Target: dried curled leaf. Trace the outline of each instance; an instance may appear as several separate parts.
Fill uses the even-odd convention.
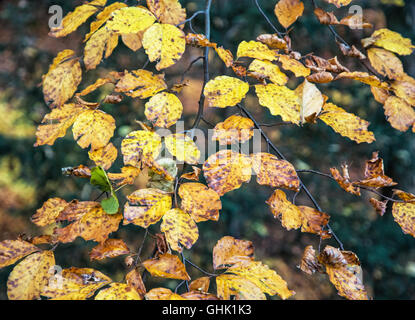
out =
[[[73,125],[72,132],[73,130],[74,139],[77,140],[78,145],[82,148],[86,148],[90,145],[92,150],[95,150],[106,146],[113,135],[116,127],[114,118],[110,115],[100,110],[86,110],[79,115],[76,119]]]
[[[64,221],[62,220],[75,221],[65,227],[55,229],[54,233],[59,241],[65,243],[72,242],[79,236],[86,240],[93,240],[99,242],[103,242],[108,238],[109,234],[116,231],[122,218],[122,214],[107,214],[103,209],[99,203],[90,201],[92,202],[77,202],[69,204],[61,214],[59,220]]]
[[[198,228],[191,216],[180,209],[175,208],[175,209],[168,210],[163,217],[163,219],[159,229],[164,232],[166,239],[171,248],[176,251],[182,252],[181,244],[189,250],[197,240],[199,236]]]
[[[180,185],[178,193],[181,199],[181,206],[182,210],[191,215],[191,216],[195,222],[199,222],[203,221],[212,220],[217,221],[219,218],[219,212],[222,208],[222,206],[219,195],[215,191],[200,183],[184,183]]]
[[[199,176],[201,172],[201,168],[194,166],[192,166],[192,170],[194,171],[185,173],[180,177],[188,180],[199,181]]]
[[[330,231],[324,230],[329,221],[330,216],[327,214],[310,207],[306,206],[300,206],[298,207],[301,212],[303,218],[301,231],[315,234],[319,235],[322,239],[326,239],[331,237]]]
[[[348,192],[356,195],[359,196],[361,195],[360,190],[360,188],[354,185],[350,180],[348,169],[347,165],[342,165],[343,175],[341,175],[338,169],[334,168],[330,168],[330,173],[331,171],[332,176],[336,181],[344,190]]]
[[[145,105],[145,115],[148,120],[152,122],[154,126],[168,128],[176,123],[181,116],[183,110],[183,106],[180,100],[174,94],[165,92],[161,92],[153,96]]]
[[[44,287],[41,294],[54,300],[84,300],[91,297],[95,292],[95,291],[108,284],[113,281],[109,277],[99,271],[89,268],[78,268],[72,267],[64,270],[56,274],[51,275],[47,286]]]
[[[378,152],[373,152],[372,159],[366,161],[364,175],[364,179],[359,180],[354,182],[355,184],[375,188],[387,187],[396,185],[397,183],[393,181],[390,177],[386,176],[384,172],[384,168],[383,159],[378,157]]]
[[[288,77],[282,72],[280,70],[278,66],[274,64],[269,61],[264,61],[256,59],[250,64],[248,71],[256,74],[263,78],[268,78],[274,83],[278,85],[284,85],[288,82]]]
[[[121,147],[121,151],[123,155],[125,165],[130,165],[139,168],[141,164],[141,160],[147,162],[151,162],[159,156],[161,149],[161,137],[157,134],[150,131],[139,130],[131,132],[126,136],[122,142]]]
[[[5,240],[0,243],[0,268],[2,268],[12,264],[24,257],[34,252],[39,251],[39,249],[31,243],[27,241],[22,240]]]
[[[111,283],[109,288],[103,289],[99,291],[95,298],[95,300],[141,300],[141,297],[137,291],[131,286],[127,284],[121,283]]]
[[[256,40],[262,43],[267,45],[270,49],[279,49],[283,50],[287,49],[287,42],[283,39],[279,38],[277,34],[262,34],[257,37]]]
[[[150,61],[154,61],[159,60],[156,66],[157,70],[165,69],[175,64],[182,56],[185,50],[186,42],[184,33],[178,28],[172,25],[156,23],[148,29],[144,34],[142,42]]]
[[[99,10],[99,7],[102,7],[106,5],[107,0],[94,0],[87,3],[77,7],[74,11],[67,14],[62,21],[60,26],[56,28],[51,28],[49,35],[57,38],[59,37],[63,37],[73,32],[91,16]]]
[[[145,228],[159,221],[166,212],[171,209],[172,201],[170,195],[158,189],[148,188],[150,189],[140,189],[127,196],[127,201],[124,208],[124,218],[123,225],[131,223]]]
[[[351,3],[352,0],[324,0],[327,2],[333,4],[338,8],[343,7],[341,6],[345,6]]]
[[[335,131],[343,136],[347,137],[352,140],[358,143],[364,142],[369,143],[373,142],[375,139],[373,132],[367,130],[369,123],[353,114],[347,112],[343,109],[331,103],[326,103],[323,107],[323,112],[318,118],[328,125]]]
[[[43,287],[47,285],[51,275],[50,271],[55,265],[55,259],[52,251],[44,251],[40,252],[36,252],[28,256],[14,267],[7,280],[7,293],[9,300],[30,300],[39,299]]]
[[[215,107],[224,108],[228,106],[234,106],[240,102],[245,96],[249,89],[249,85],[245,82],[236,78],[227,76],[219,76],[214,79],[210,80],[206,85],[204,89],[204,94],[206,97],[209,107]]]
[[[276,58],[281,64],[283,69],[290,71],[294,73],[296,77],[307,77],[310,73],[310,69],[306,67],[299,61],[295,59],[288,55],[280,54],[276,54]]]
[[[203,165],[203,172],[209,187],[217,192],[221,196],[228,192],[239,188],[243,182],[249,182],[251,175],[251,168],[252,164],[249,156],[231,151],[232,150],[222,150],[210,156]]]
[[[75,121],[78,115],[85,111],[84,107],[80,105],[71,103],[72,104],[66,104],[60,107],[54,109],[48,114],[46,114],[41,123],[38,127],[36,133],[37,140],[34,146],[49,145],[53,145],[56,140],[57,139],[65,136],[67,130]]]
[[[109,143],[104,147],[94,150],[89,151],[88,154],[90,159],[95,162],[96,165],[101,167],[105,170],[108,170],[116,159],[117,157],[118,152],[116,147],[111,143]]]
[[[116,186],[119,187],[123,185],[129,184],[133,184],[135,179],[139,174],[140,173],[140,169],[131,166],[121,167],[121,173],[107,173],[109,180],[114,181],[116,181]]]
[[[213,249],[213,266],[215,270],[220,269],[227,268],[227,266],[235,264],[242,261],[253,260],[254,258],[254,249],[253,245],[251,241],[237,239],[233,237],[229,236],[225,236],[218,241]]]
[[[126,34],[137,33],[141,31],[145,30],[150,27],[154,23],[156,19],[152,13],[144,7],[139,6],[137,7],[126,7],[115,11],[111,14],[111,18],[106,24],[106,28],[115,32],[122,34]]]
[[[186,10],[183,8],[178,0],[147,0],[147,5],[151,12],[156,16],[158,21],[168,24],[177,25],[184,22],[186,19]],[[183,23],[180,27],[183,29],[184,25]]]
[[[284,121],[288,121],[299,125],[300,119],[300,107],[299,98],[296,93],[292,90],[284,86],[280,86],[275,84],[269,84],[267,85],[256,85],[255,87],[257,96],[258,96],[260,105],[267,107],[270,111],[272,115],[279,115]]]
[[[411,40],[403,37],[398,33],[385,28],[381,29],[377,29],[369,38],[362,39],[362,43],[365,48],[371,45],[375,45],[396,53],[402,55],[410,55],[415,47],[411,42]]]
[[[111,258],[126,254],[128,254],[130,251],[124,241],[120,239],[108,239],[99,244],[91,250],[90,254],[89,254],[91,261],[96,260],[102,260],[107,258]]]
[[[271,211],[275,218],[279,218],[281,220],[282,226],[288,230],[294,229],[298,229],[302,225],[303,221],[303,215],[301,211],[298,207],[287,200],[286,195],[282,190],[277,189],[266,202],[270,207]]]
[[[73,96],[82,79],[82,72],[79,60],[75,55],[75,52],[71,50],[64,50],[57,55],[49,69],[48,73],[43,77],[42,84],[45,103],[52,108],[60,107],[69,99]]]
[[[222,145],[232,144],[236,142],[245,142],[252,138],[254,125],[253,121],[248,118],[237,115],[232,115],[223,122],[218,123],[213,130],[212,140],[216,140],[219,141],[219,144]]]
[[[143,69],[140,69],[129,72],[125,71],[123,76],[117,83],[115,89],[116,92],[122,92],[129,96],[134,98],[138,97],[142,99],[148,98],[163,90],[167,89],[167,85],[164,80],[164,75],[160,74],[155,75],[151,72]]]
[[[60,198],[50,198],[44,203],[40,209],[38,209],[31,219],[33,223],[39,226],[43,227],[56,222],[56,220],[59,215],[68,204],[66,201]]]
[[[371,198],[369,199],[370,203],[376,211],[376,213],[380,215],[381,216],[383,216],[386,210],[386,205],[387,207],[388,200],[380,201],[374,198]]]
[[[142,263],[146,269],[152,276],[166,278],[184,280],[190,280],[190,277],[186,271],[185,265],[181,262],[178,256],[167,253],[160,255],[156,258],[147,260]]]
[[[272,61],[276,59],[276,53],[272,50],[267,47],[267,45],[257,41],[253,41],[245,42],[247,41],[242,41],[239,45],[237,51],[237,58],[244,57],[248,57],[261,60],[267,60]]]
[[[297,191],[299,190],[300,182],[295,169],[292,164],[285,160],[280,160],[274,155],[267,153],[256,153],[251,155],[252,161],[252,167],[254,171],[257,175],[257,182],[262,185],[268,185],[273,187],[284,188]]]
[[[278,19],[278,20],[283,27],[287,28],[293,24],[298,18],[302,16],[304,9],[304,5],[302,1],[298,0],[279,0],[274,9],[274,12]]]
[[[386,88],[388,87],[386,83],[382,82],[379,78],[373,75],[370,75],[366,72],[343,72],[339,74],[338,74],[335,80],[344,79],[349,79],[356,80],[369,85],[372,86],[382,88]]]
[[[311,244],[305,248],[299,268],[304,272],[310,275],[316,272],[317,271],[322,272],[322,267],[323,267],[318,261],[316,256],[316,252]]]

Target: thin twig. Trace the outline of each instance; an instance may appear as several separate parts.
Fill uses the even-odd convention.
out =
[[[219,274],[211,273],[204,270],[200,267],[196,265],[189,260],[186,260],[186,262],[190,264],[192,266],[206,275],[213,277],[219,276]]]
[[[197,16],[201,14],[205,14],[205,11],[201,10],[196,12],[191,16],[191,17],[176,25],[176,27],[177,27],[184,24],[188,22],[190,22]]]
[[[258,2],[258,0],[254,0],[254,2],[257,8],[261,14],[274,31],[276,33],[277,33],[280,38],[284,37],[283,36],[283,33],[278,30],[270,20],[262,9]]]

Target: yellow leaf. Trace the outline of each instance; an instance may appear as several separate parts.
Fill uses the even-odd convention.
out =
[[[155,277],[159,277],[166,278],[184,280],[190,280],[190,277],[186,271],[185,265],[181,262],[178,256],[166,253],[155,258],[147,260],[142,263],[143,265],[150,274]]]
[[[254,249],[253,245],[251,241],[236,239],[230,236],[225,236],[218,241],[213,249],[213,266],[215,270],[220,269],[226,268],[228,265],[232,265],[242,261],[253,260],[254,258]]]
[[[233,55],[230,50],[225,49],[222,47],[216,47],[214,48],[220,59],[225,63],[226,67],[230,67],[234,64],[234,60]]]
[[[76,90],[82,79],[82,72],[78,57],[77,59],[74,52],[70,50],[66,50],[58,54],[58,55],[54,60],[47,74],[43,78],[42,82],[44,98],[45,102],[52,108],[62,106],[66,101],[72,97]]]
[[[131,223],[146,228],[159,221],[166,212],[171,209],[172,203],[171,196],[167,193],[158,189],[148,188],[150,189],[140,189],[127,196],[127,202],[124,209],[124,225]]]
[[[299,190],[300,183],[295,169],[292,164],[285,160],[280,160],[274,155],[267,153],[256,153],[251,155],[252,161],[252,167],[254,171],[257,175],[257,182],[262,185],[268,185],[273,187],[284,188],[297,191]]]
[[[405,234],[409,234],[415,237],[415,225],[414,221],[415,217],[415,204],[410,202],[406,203],[402,203],[394,202],[392,208],[392,212],[394,219],[400,226]]]
[[[92,92],[104,85],[113,82],[112,79],[108,78],[99,78],[94,83],[90,85],[81,92],[76,94],[78,95],[76,96],[83,96],[87,95]]]
[[[146,300],[186,300],[186,299],[177,294],[173,293],[170,289],[164,288],[155,288],[151,290],[145,295]]]
[[[154,75],[149,71],[140,69],[130,72],[126,71],[123,77],[120,79],[115,88],[115,92],[123,92],[129,96],[134,98],[138,97],[144,99],[153,96],[158,92],[167,89],[167,85],[164,80],[164,75]]]
[[[145,32],[142,40],[143,46],[151,62],[159,60],[156,66],[157,70],[165,69],[175,64],[182,56],[185,50],[186,42],[184,33],[178,28],[169,24],[162,24],[156,23]]]
[[[343,7],[341,6],[345,6],[351,3],[352,0],[324,0],[327,2],[333,4],[338,8]]]
[[[167,241],[171,248],[172,249],[179,252],[182,252],[182,247],[179,245],[183,245],[185,248],[190,249],[197,240],[199,236],[198,228],[191,216],[180,209],[175,208],[170,210],[166,212],[163,218],[162,222],[160,226],[160,230],[164,233]]]
[[[219,141],[219,144],[222,145],[232,144],[236,142],[245,142],[252,138],[253,134],[254,123],[248,118],[237,115],[232,115],[223,122],[218,123],[213,130],[212,140],[216,140]]]
[[[123,283],[111,283],[109,288],[103,289],[99,291],[94,300],[142,300],[140,295],[138,293],[133,287]]]
[[[128,272],[127,274],[125,278],[126,278],[126,283],[136,289],[136,291],[141,295],[139,296],[144,296],[146,292],[146,289],[141,276],[140,272],[135,268]]]
[[[236,78],[227,76],[219,76],[214,79],[210,80],[206,85],[204,89],[204,94],[206,97],[209,107],[215,107],[224,108],[228,106],[234,106],[240,102],[245,96],[249,89],[249,85],[245,82]]]
[[[286,195],[282,190],[277,189],[266,202],[269,206],[275,218],[279,218],[281,220],[282,226],[288,230],[294,229],[298,229],[302,225],[303,217],[301,211],[298,207],[287,200]]]
[[[52,251],[43,251],[31,254],[14,267],[8,278],[7,285],[7,293],[9,300],[30,300],[39,299],[43,287],[47,285],[50,277],[54,273],[51,273],[51,268],[55,266],[55,259]]]
[[[165,144],[168,151],[179,160],[191,164],[197,164],[200,158],[200,152],[193,140],[188,136],[184,134],[171,134],[165,138]]]
[[[88,3],[77,7],[74,11],[67,14],[62,21],[61,26],[56,28],[51,28],[49,35],[55,37],[63,37],[73,32],[91,16],[99,10],[99,7],[102,7],[106,5],[107,0],[94,0]]]
[[[13,264],[20,259],[32,253],[41,250],[35,246],[27,241],[19,240],[5,240],[0,243],[0,269],[7,266]]]
[[[397,79],[401,77],[404,72],[402,63],[392,52],[378,48],[370,48],[367,52],[371,64],[377,72],[384,76],[386,76],[392,79]]]
[[[282,72],[280,70],[278,66],[270,62],[271,61],[261,60],[255,59],[250,65],[248,70],[257,74],[264,78],[268,78],[274,83],[278,85],[284,85],[288,82],[288,77]]]
[[[304,5],[302,1],[296,0],[279,0],[274,9],[275,14],[277,17],[281,25],[285,28],[287,28],[293,24],[298,18],[302,16],[304,9]]]
[[[407,131],[410,127],[414,125],[415,121],[415,112],[413,108],[404,100],[398,97],[394,96],[390,96],[385,102],[384,107],[385,111],[385,115],[393,128],[403,132]]]
[[[133,184],[135,179],[139,174],[140,173],[140,169],[132,166],[126,166],[121,168],[121,173],[108,173],[108,178],[112,181],[118,181],[116,184],[117,187],[128,184]]]
[[[274,49],[283,49],[281,50],[287,49],[287,42],[283,39],[279,38],[277,34],[261,34],[255,39],[258,41],[267,45],[269,48]]]
[[[217,293],[218,297],[224,300],[231,300],[231,295],[236,296],[236,300],[266,300],[266,297],[262,290],[256,286],[253,282],[243,277],[227,274],[223,274],[216,277]]]
[[[145,105],[145,115],[148,120],[152,122],[154,126],[160,127],[167,128],[175,124],[181,116],[183,110],[183,106],[180,100],[174,94],[165,92],[161,92],[153,96]]]
[[[400,55],[410,55],[415,47],[411,42],[411,40],[403,37],[398,33],[385,28],[374,31],[370,38],[362,39],[362,44],[366,47],[372,44],[383,48],[390,51],[394,52]]]
[[[330,266],[326,266],[326,271],[329,276],[330,280],[336,288],[338,290],[338,294],[350,300],[368,300],[367,293],[360,279],[356,275],[353,271],[345,267],[335,268]]]
[[[113,31],[118,33],[123,34],[137,33],[146,29],[150,27],[154,23],[156,19],[152,13],[143,7],[139,6],[140,7],[126,7],[112,12],[111,17],[106,24],[106,28]]]
[[[299,98],[296,93],[292,90],[284,86],[280,86],[275,84],[270,84],[266,85],[256,85],[255,87],[257,96],[258,96],[260,105],[267,107],[270,111],[272,115],[279,115],[284,121],[288,121],[294,123],[298,125],[300,121],[300,107]]]
[[[403,99],[409,104],[413,106],[415,106],[415,79],[405,74],[400,80],[397,80],[392,83],[392,88],[395,94],[399,97]]]
[[[125,244],[123,240],[119,239],[106,239],[105,241],[99,244],[91,250],[90,254],[89,254],[91,261],[96,260],[102,260],[106,258],[111,258],[126,254],[128,254],[130,251],[126,244]]]
[[[79,268],[71,267],[53,275],[51,275],[47,286],[44,287],[41,294],[44,296],[57,300],[84,300],[90,297],[100,288],[112,282],[110,278],[99,271],[89,268]]]
[[[56,139],[60,138],[65,136],[67,130],[75,121],[78,115],[85,111],[84,107],[80,105],[71,103],[72,104],[66,104],[58,108],[53,109],[50,113],[45,115],[44,119],[42,120],[42,124],[38,126],[36,133],[37,140],[34,146],[46,145],[53,145]]]
[[[56,222],[56,219],[63,210],[68,204],[66,201],[60,198],[50,198],[43,204],[41,208],[37,210],[35,214],[32,216],[31,221],[38,226],[46,226],[52,223]]]
[[[120,2],[116,2],[104,8],[104,10],[100,12],[97,16],[95,21],[90,24],[90,32],[85,36],[85,40],[83,41],[86,41],[111,17],[112,12],[128,6],[124,3]]]
[[[230,150],[221,150],[208,158],[203,165],[203,172],[209,187],[217,192],[221,196],[228,192],[239,188],[243,182],[249,182],[251,177],[252,165],[250,156],[234,152]]]
[[[339,74],[338,74],[335,80],[344,79],[349,79],[356,80],[369,85],[372,86],[382,88],[388,88],[388,85],[385,83],[380,81],[376,76],[372,75],[370,75],[366,72],[343,72]]]
[[[96,68],[100,64],[105,52],[105,58],[108,58],[111,53],[118,43],[118,35],[104,27],[94,33],[87,42],[85,46],[84,53],[84,63],[87,70],[91,70]]]
[[[373,132],[367,130],[370,123],[366,121],[354,115],[355,114],[348,113],[343,109],[331,103],[326,103],[323,108],[324,113],[321,114],[319,118],[328,125],[335,131],[343,136],[347,137],[352,140],[358,143],[364,142],[369,143],[375,141],[375,138]]]
[[[142,46],[142,41],[145,30],[137,33],[126,34],[122,34],[121,37],[124,44],[130,49],[134,51],[135,51],[139,50]]]
[[[244,57],[248,57],[261,60],[267,60],[272,61],[276,59],[276,53],[272,50],[271,50],[264,44],[260,42],[256,41],[252,41],[246,42],[247,41],[242,41],[239,45],[237,51],[237,58]]]
[[[222,206],[219,195],[215,191],[200,183],[184,183],[180,185],[178,193],[181,199],[181,206],[182,210],[191,215],[194,221],[198,222],[210,220],[218,221],[219,217],[219,212],[222,208]]]
[[[265,293],[272,295],[278,294],[284,300],[292,296],[295,292],[288,289],[287,284],[275,271],[270,269],[267,265],[265,265],[258,261],[244,261],[236,264],[228,269],[226,273],[231,273],[246,278],[254,284],[259,288]]]
[[[376,101],[382,104],[384,104],[390,95],[388,91],[388,90],[381,88],[371,86],[371,91]]]
[[[176,25],[181,23],[186,20],[186,10],[183,8],[178,0],[147,0],[147,5],[150,10],[157,18],[161,23]],[[183,29],[184,25],[183,23],[180,27]]]
[[[157,134],[150,131],[138,130],[130,133],[126,136],[122,142],[121,147],[121,151],[124,157],[124,164],[129,165],[140,168],[140,164],[141,160],[148,161],[152,161],[157,158],[160,153],[161,149],[161,137]]]
[[[113,117],[100,110],[86,110],[78,116],[73,125],[72,132],[73,130],[74,139],[77,140],[78,145],[82,148],[87,148],[90,144],[92,151],[106,146],[113,135],[115,128],[115,121]]]
[[[282,64],[282,68],[286,70],[290,71],[294,73],[296,77],[307,77],[310,73],[311,72],[309,68],[305,67],[301,62],[296,60],[297,59],[292,58],[288,55],[280,54],[276,54],[276,59]]]
[[[118,230],[119,224],[122,218],[120,213],[111,215],[107,214],[103,209],[99,203],[90,201],[92,202],[86,202],[85,205],[81,202],[77,203],[72,207],[69,205],[64,212],[67,211],[65,216],[60,215],[59,220],[75,221],[65,227],[61,228],[57,228],[54,232],[60,242],[65,243],[72,242],[79,236],[86,240],[93,240],[99,242],[103,242],[108,238],[109,234]]]
[[[104,170],[108,170],[116,159],[117,158],[117,154],[118,152],[115,146],[111,143],[109,143],[104,147],[94,150],[92,150],[88,152],[89,158],[93,161],[94,161],[97,166],[101,166]]]
[[[304,82],[295,89],[295,92],[299,98],[300,104],[300,119],[301,123],[304,123],[308,117],[315,115],[315,116],[319,115],[324,104],[325,100],[322,94],[317,87],[317,86],[311,83],[305,79]]]

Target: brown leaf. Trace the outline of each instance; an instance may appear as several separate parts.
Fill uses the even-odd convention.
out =
[[[136,289],[137,292],[142,296],[144,296],[146,292],[146,289],[142,279],[141,274],[136,270],[138,269],[132,269],[126,276],[126,283]]]
[[[377,211],[375,212],[381,216],[383,216],[386,210],[386,205],[387,207],[388,200],[382,201],[380,201],[374,198],[370,198],[370,200],[369,200],[371,204],[374,208]]]
[[[185,173],[180,177],[188,180],[199,181],[199,176],[202,170],[198,167],[194,166],[192,166],[192,170],[194,171]]]
[[[313,233],[319,235],[322,239],[326,239],[331,237],[329,231],[323,229],[325,228],[329,221],[330,216],[327,214],[319,211],[313,208],[305,206],[300,206],[298,207],[300,210],[303,218],[301,231],[306,232]]]
[[[267,45],[270,49],[278,49],[284,50],[288,48],[287,43],[284,39],[279,38],[277,34],[262,34],[257,37],[256,40]]]
[[[221,269],[226,268],[227,265],[232,265],[237,263],[241,261],[254,260],[254,248],[252,242],[250,241],[236,239],[230,236],[225,236],[218,241],[213,249],[213,265],[214,269]]]
[[[375,188],[387,187],[396,185],[397,183],[395,182],[389,177],[384,174],[384,170],[383,159],[378,157],[378,152],[374,152],[371,159],[366,161],[365,169],[364,174],[365,179],[360,180],[353,183],[359,185]]]
[[[107,258],[111,258],[130,253],[129,249],[122,239],[108,239],[103,242],[99,244],[91,250],[90,254],[89,254],[91,261],[96,260],[102,260]]]
[[[299,268],[304,272],[310,275],[311,275],[317,271],[322,273],[323,266],[319,263],[317,259],[316,252],[311,244],[305,248]]]
[[[206,277],[201,277],[192,281],[189,285],[189,289],[192,291],[201,292],[207,293],[209,289],[210,283],[210,277]]]

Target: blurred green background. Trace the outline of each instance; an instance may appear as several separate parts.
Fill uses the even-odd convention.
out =
[[[42,99],[41,76],[47,72],[48,66],[59,51],[69,48],[82,55],[82,37],[88,30],[88,23],[65,39],[56,39],[48,36],[48,8],[53,4],[61,5],[66,14],[83,1],[43,0],[1,0],[0,8],[0,240],[13,239],[23,233],[30,236],[51,232],[51,228],[38,229],[30,221],[30,217],[49,197],[61,197],[68,201],[73,199],[90,200],[97,195],[86,180],[64,177],[60,168],[82,164],[91,165],[86,150],[82,150],[74,141],[70,130],[65,138],[58,139],[54,146],[33,147],[36,127],[49,110]],[[338,135],[320,121],[316,125],[272,127],[265,129],[278,147],[298,169],[314,169],[324,172],[347,161],[351,170],[352,178],[361,175],[364,161],[370,158],[373,151],[379,151],[385,162],[385,172],[400,184],[398,188],[415,193],[414,132],[402,133],[391,128],[385,118],[382,106],[374,101],[368,86],[350,81],[319,85],[320,90],[336,104],[368,120],[377,140],[371,144],[357,144]],[[389,206],[385,216],[379,217],[369,203],[370,194],[364,193],[361,198],[346,193],[330,180],[304,173],[304,180],[324,210],[331,215],[331,225],[348,250],[355,251],[362,261],[365,283],[371,296],[377,299],[415,299],[415,239],[403,233],[392,217]],[[211,251],[217,240],[228,235],[253,241],[257,258],[276,270],[288,282],[289,288],[297,292],[293,299],[340,299],[325,275],[308,276],[297,269],[304,249],[309,244],[318,245],[318,237],[296,231],[286,231],[272,215],[265,202],[272,192],[271,188],[258,186],[253,177],[252,182],[222,197],[223,208],[219,222],[206,222],[199,224],[200,238],[191,251],[184,252],[193,262],[212,272]],[[235,53],[239,42],[253,40],[260,34],[272,32],[253,4],[251,0],[215,0],[212,6],[212,40]],[[311,1],[305,0],[305,13],[290,32],[294,49],[304,54],[310,52],[328,59],[337,55],[341,63],[354,70],[362,69],[355,62],[342,56],[327,29],[319,25],[312,12]],[[374,25],[375,29],[387,27],[415,41],[415,1],[367,0],[352,2],[363,7],[366,20]],[[88,253],[95,243],[78,238],[73,244],[60,245],[56,250],[57,263],[63,267],[94,267],[110,276],[116,281],[122,281],[127,269],[122,257],[90,263]],[[140,69],[147,59],[142,49],[135,54],[120,42],[113,55],[95,70],[84,73],[81,89],[110,70]],[[117,126],[112,142],[118,147],[127,132],[138,129],[135,119],[144,120],[143,101],[127,98],[119,105],[105,105],[104,110],[114,116]],[[191,125],[196,112],[202,77],[201,63],[197,63],[187,77],[192,82],[180,95],[184,108],[184,119]],[[143,229],[133,226],[121,227],[112,237],[123,237],[133,250],[137,250],[144,233]],[[188,49],[180,64],[166,70],[166,79],[179,81],[182,70],[194,59],[202,53],[201,49]],[[255,97],[251,95],[246,98],[246,106],[262,122],[281,121],[259,105]],[[348,42],[360,48],[359,39],[371,35],[371,30],[351,30],[341,26],[336,29]],[[233,75],[213,53],[210,58],[211,77],[223,74]],[[236,111],[231,108],[223,110],[208,110],[206,118],[216,123]],[[0,269],[0,299],[6,299],[6,282],[12,266]],[[413,55],[401,57],[407,73],[415,77],[415,61]],[[182,1],[189,14],[204,8],[204,1]],[[276,1],[260,1],[272,21],[278,26],[273,10]],[[194,19],[194,29],[203,33],[203,17]],[[120,156],[110,171],[117,173],[123,162]],[[311,205],[304,194],[300,194],[296,203]],[[338,17],[347,16],[347,7],[335,11]],[[150,238],[143,256],[151,252],[154,245]],[[109,92],[104,88],[91,99],[103,97]],[[335,10],[334,6],[317,1],[324,9]],[[162,283],[172,288],[178,284],[176,280]],[[124,195],[134,190],[134,186],[123,189]],[[149,229],[153,233],[158,232],[159,224]],[[288,86],[295,87],[297,82],[293,79]],[[192,277],[200,275],[192,270]],[[155,281],[149,287],[163,282]],[[389,196],[391,190],[383,190]],[[132,5],[137,1],[126,1]]]

